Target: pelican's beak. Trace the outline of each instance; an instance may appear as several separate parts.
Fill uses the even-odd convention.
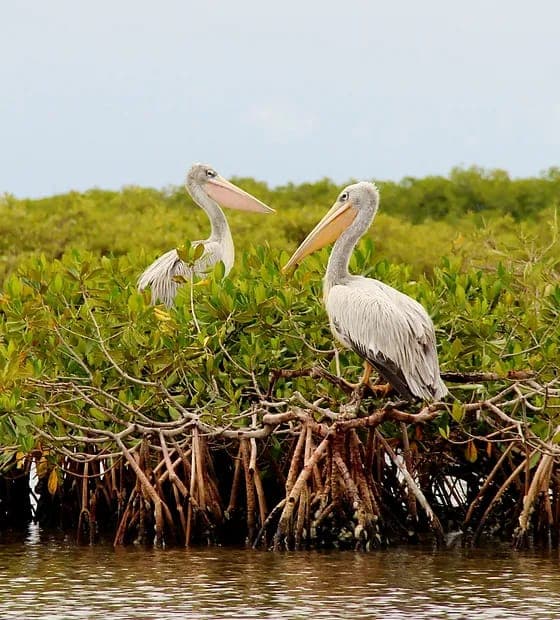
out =
[[[208,180],[205,185],[205,190],[210,197],[222,206],[240,210],[267,213],[272,213],[276,211],[269,207],[248,193],[218,175],[214,178]]]
[[[350,200],[340,204],[336,203],[315,227],[297,249],[282,270],[285,272],[296,266],[307,256],[336,240],[340,235],[354,220],[358,212]]]

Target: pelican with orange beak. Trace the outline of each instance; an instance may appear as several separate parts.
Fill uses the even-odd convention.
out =
[[[350,274],[348,266],[351,255],[358,241],[370,226],[378,210],[379,192],[374,183],[360,182],[348,186],[341,192],[333,206],[296,250],[283,270],[287,271],[295,267],[308,255],[334,241],[324,280],[324,301],[333,334],[343,345],[355,352],[366,361],[362,383],[367,383],[373,368],[404,399],[440,400],[449,393],[440,376],[433,322],[423,306],[410,297],[378,280]]]
[[[263,213],[274,213],[272,209],[253,196],[223,178],[208,164],[195,163],[187,173],[185,186],[191,197],[208,215],[211,225],[211,233],[209,239],[193,242],[192,246],[204,245],[204,252],[191,268],[180,258],[177,249],[172,249],[158,258],[143,272],[138,281],[138,290],[151,287],[151,300],[153,305],[159,301],[169,307],[173,305],[181,277],[188,279],[193,275],[202,275],[209,271],[217,262],[222,261],[225,267],[225,274],[229,273],[234,263],[234,244],[228,223],[220,205],[234,209]]]

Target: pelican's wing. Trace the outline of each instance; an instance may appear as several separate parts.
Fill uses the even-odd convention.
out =
[[[368,278],[356,277],[346,284],[333,286],[327,294],[326,307],[333,329],[342,341],[375,366],[401,395],[408,398],[412,395],[427,400],[438,400],[447,394],[447,389],[441,380],[437,356],[433,323],[425,310],[418,302],[381,282]]]
[[[181,284],[179,275],[188,280],[191,276],[191,268],[180,258],[176,249],[172,249],[155,260],[142,274],[138,280],[138,289],[143,291],[146,287],[151,287],[151,304],[161,302],[170,308],[173,304],[178,288]],[[216,242],[205,242],[197,241],[192,245],[204,244],[205,250],[203,254],[196,262],[194,266],[194,275],[200,275],[206,273],[220,258],[220,245]]]
[[[180,284],[175,278],[179,275],[190,279],[191,271],[179,256],[176,249],[172,249],[155,260],[141,275],[138,280],[138,289],[143,290],[148,287],[151,289],[151,302],[154,304],[161,302],[169,307],[173,305],[177,290]]]

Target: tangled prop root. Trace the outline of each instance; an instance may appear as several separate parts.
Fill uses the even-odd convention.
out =
[[[28,479],[34,462],[39,480],[37,509],[33,515],[42,525],[76,529],[78,541],[91,544],[109,536],[115,546],[126,544],[184,545],[235,542],[277,550],[330,547],[368,550],[397,541],[415,541],[428,534],[440,545],[460,537],[464,544],[476,544],[481,536],[509,537],[518,548],[534,545],[558,546],[560,537],[560,450],[556,441],[560,428],[551,425],[546,437],[536,435],[525,412],[542,412],[560,399],[560,379],[541,384],[527,373],[501,379],[504,388],[485,400],[459,404],[435,403],[423,407],[364,398],[366,388],[352,392],[350,400],[336,410],[320,400],[311,402],[297,392],[284,401],[273,398],[277,380],[291,377],[285,370],[273,374],[268,391],[232,424],[215,426],[208,412],[181,408],[163,387],[154,388],[163,405],[173,406],[181,413],[177,420],[158,421],[142,408],[131,414],[112,394],[90,385],[68,381],[34,381],[37,388],[50,395],[43,405],[43,415],[53,417],[66,432],[56,436],[42,428],[34,429],[41,446],[23,458],[14,456],[14,468],[2,477],[1,495],[5,497],[8,479]],[[64,418],[56,404],[70,398],[81,398],[107,415],[111,423],[102,427]],[[9,508],[0,521],[0,527],[16,514],[19,505],[3,501]],[[308,369],[307,374],[328,381],[333,376],[321,369]],[[478,373],[475,380],[498,380]],[[335,376],[331,383],[346,390]]]

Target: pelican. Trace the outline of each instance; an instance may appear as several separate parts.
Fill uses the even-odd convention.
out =
[[[275,211],[257,199],[220,176],[212,167],[206,164],[196,163],[189,170],[186,177],[185,187],[192,198],[208,215],[211,225],[211,233],[209,239],[192,242],[193,246],[204,244],[204,253],[195,263],[192,270],[195,275],[205,274],[214,264],[220,261],[224,263],[226,275],[231,269],[234,262],[234,245],[227,219],[219,205],[240,210],[264,213],[271,213]],[[142,274],[138,280],[138,289],[142,292],[146,287],[151,287],[151,301],[154,305],[159,300],[167,306],[172,306],[179,286],[177,276],[191,277],[191,269],[179,256],[177,249],[172,249],[155,260]]]
[[[345,187],[332,207],[296,250],[283,270],[287,271],[296,266],[308,255],[334,241],[324,280],[324,301],[333,335],[346,347],[354,351],[365,360],[362,383],[367,383],[373,367],[403,399],[441,400],[448,392],[440,376],[433,322],[422,305],[410,297],[378,280],[349,274],[348,266],[351,255],[358,241],[367,230],[378,210],[379,193],[374,183],[361,182]]]

